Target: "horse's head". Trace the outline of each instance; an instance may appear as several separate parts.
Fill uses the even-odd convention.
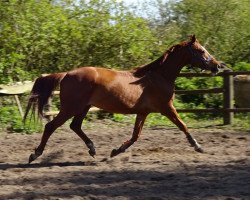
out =
[[[190,42],[187,43],[187,46],[190,57],[190,61],[191,67],[197,67],[203,70],[207,70],[211,71],[212,74],[217,74],[221,69],[225,69],[226,67],[224,63],[218,61],[201,45],[196,38],[194,34],[193,36],[191,36]]]

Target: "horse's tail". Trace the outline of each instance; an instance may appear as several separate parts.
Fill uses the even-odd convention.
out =
[[[28,103],[23,120],[25,121],[30,110],[31,108],[32,110],[32,115],[36,110],[37,109],[38,110],[38,114],[41,118],[43,115],[43,109],[44,107],[48,102],[49,97],[53,94],[52,93],[59,84],[66,74],[64,71],[63,73],[59,73],[51,74],[37,78],[32,88]]]

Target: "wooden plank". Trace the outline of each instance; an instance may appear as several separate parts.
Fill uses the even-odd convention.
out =
[[[250,75],[250,71],[234,71],[236,72],[232,71],[224,71],[224,72],[217,74],[220,76],[222,76],[226,74],[229,75],[234,75],[232,76],[241,75]]]
[[[178,77],[213,77],[213,75],[209,73],[180,73]],[[235,76],[236,75],[250,75],[250,71],[236,71],[238,72],[230,71],[225,71],[220,73],[219,73],[216,75],[214,76],[220,76],[231,75]]]
[[[235,113],[238,112],[236,113],[241,112],[250,112],[250,108],[226,108],[228,109],[220,108],[206,108],[202,109],[177,109],[178,112],[188,113],[192,113],[207,112],[233,112]]]
[[[60,91],[53,91],[53,93],[51,94],[55,95],[59,95],[60,93]]]
[[[222,109],[229,112],[250,112],[250,108],[230,108],[226,109]]]
[[[57,115],[59,112],[60,111],[47,111],[43,113],[44,117],[53,116]],[[102,110],[96,107],[91,107],[89,111],[90,112],[96,112]]]
[[[213,77],[213,75],[209,73],[181,73],[177,76],[180,77],[186,77],[186,78],[190,77],[194,78],[192,77]]]
[[[208,112],[223,112],[223,109],[217,108],[205,108],[203,109],[177,109],[177,112],[188,113],[193,113]]]
[[[22,94],[28,92],[30,92],[32,88],[34,83],[29,81],[26,81],[26,82],[13,85],[0,85],[0,94],[5,95],[17,95]]]
[[[250,112],[250,108],[233,108],[229,109],[219,108],[206,108],[202,109],[177,109],[177,112],[184,113],[194,113],[207,112],[205,113],[212,112],[232,112],[236,113],[241,112]],[[50,111],[48,112],[44,112],[44,115],[45,117],[50,116],[54,116],[58,114],[60,112],[58,111]],[[88,111],[91,112],[101,111],[101,109],[94,107],[93,107]]]
[[[206,89],[190,90],[175,90],[175,93],[178,94],[199,94],[214,93],[223,93],[224,89],[222,88],[213,88],[211,89]]]

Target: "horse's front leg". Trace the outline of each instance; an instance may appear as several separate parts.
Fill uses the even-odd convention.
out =
[[[111,157],[117,156],[119,154],[125,152],[126,149],[130,147],[133,143],[137,141],[141,132],[143,125],[147,116],[147,114],[137,114],[135,123],[133,133],[131,139],[125,142],[117,149],[113,149],[110,156]]]
[[[193,148],[194,146],[195,151],[202,153],[204,152],[201,146],[192,136],[189,132],[187,127],[185,123],[182,121],[173,105],[171,105],[167,110],[162,113],[162,114],[170,119],[180,130],[184,132],[188,141]]]

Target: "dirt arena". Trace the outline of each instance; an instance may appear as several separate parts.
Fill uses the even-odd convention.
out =
[[[244,131],[237,131],[222,127],[191,129],[192,134],[203,146],[205,153],[201,154],[196,152],[189,146],[183,133],[175,128],[144,128],[140,140],[124,153],[113,158],[109,157],[111,150],[118,147],[131,136],[132,125],[109,122],[100,121],[91,123],[85,130],[88,135],[95,143],[97,155],[94,159],[88,155],[88,150],[81,140],[66,126],[58,129],[50,139],[43,155],[31,164],[27,164],[29,155],[38,144],[40,140],[41,134],[25,135],[14,133],[0,132],[0,200],[21,199],[27,200],[36,199],[127,199],[155,200],[159,199],[180,200],[185,199],[190,200],[211,199],[222,200],[250,200],[250,132]]]

